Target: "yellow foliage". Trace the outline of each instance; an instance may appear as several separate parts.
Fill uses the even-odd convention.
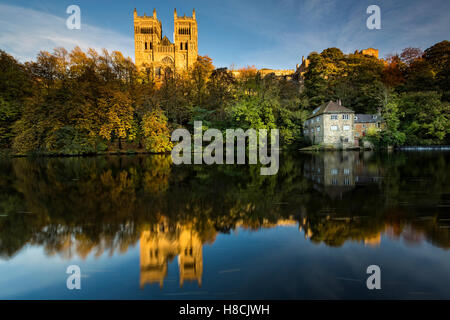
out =
[[[133,109],[130,98],[125,94],[121,92],[115,92],[112,97],[104,98],[99,99],[99,109],[103,111],[105,115],[105,120],[101,126],[100,129],[99,135],[108,140],[110,140],[113,133],[119,138],[126,138],[132,128],[133,120]],[[134,138],[129,136],[130,141]]]
[[[167,119],[161,110],[155,110],[151,112],[144,115],[141,125],[142,127],[144,138],[144,144],[146,149],[151,152],[157,153],[161,153],[166,152],[172,150],[173,146],[172,142],[170,140],[170,133],[167,124]]]
[[[375,136],[377,135],[379,130],[374,126],[370,126],[367,130],[367,135],[370,136]]]

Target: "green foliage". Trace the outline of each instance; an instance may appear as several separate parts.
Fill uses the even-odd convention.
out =
[[[277,107],[277,100],[262,100],[254,96],[244,96],[237,101],[235,105],[231,109],[231,116],[236,126],[245,130],[251,128],[256,130],[261,129],[266,129],[275,128],[275,118],[272,110]]]
[[[343,104],[358,113],[381,113],[386,121],[386,127],[381,131],[367,138],[378,146],[410,144],[439,144],[446,143],[450,140],[448,136],[449,128],[450,66],[449,54],[450,50],[450,41],[442,41],[427,49],[423,52],[416,48],[405,48],[401,54],[388,57],[385,62],[374,57],[357,53],[345,55],[336,48],[329,48],[319,54],[313,53],[308,57],[310,64],[304,76],[305,93],[311,104],[310,111],[325,101],[341,99]],[[390,90],[388,99],[385,93]]]
[[[337,48],[329,48],[319,53],[310,53],[307,70],[300,82],[283,79],[272,74],[262,76],[255,67],[247,67],[237,70],[237,76],[225,68],[214,69],[211,58],[201,55],[189,71],[180,73],[166,72],[162,78],[156,78],[150,68],[138,70],[131,60],[116,51],[99,53],[92,49],[84,52],[78,47],[69,52],[62,48],[57,48],[52,53],[41,51],[35,61],[21,64],[0,49],[0,149],[11,148],[15,154],[41,153],[62,154],[82,154],[121,150],[124,143],[126,149],[140,150],[144,148],[153,152],[164,152],[171,148],[167,142],[168,128],[185,127],[192,129],[193,121],[202,121],[205,128],[279,129],[282,147],[295,146],[303,143],[302,126],[309,112],[324,102],[337,99],[357,113],[381,113],[387,122],[385,128],[369,137],[379,146],[409,144],[440,144],[449,142],[450,63],[448,57],[450,42],[443,41],[423,51],[416,48],[407,48],[399,55],[392,56],[384,61],[359,53],[345,54]],[[163,137],[156,138],[158,131],[164,132]]]
[[[12,126],[18,118],[20,114],[20,111],[18,107],[12,103],[4,100],[0,95],[0,147],[10,147],[13,136],[14,138],[14,134],[12,131]]]
[[[65,126],[52,133],[46,140],[46,150],[53,153],[67,155],[78,155],[91,154],[95,153],[99,149],[96,149],[92,138],[85,134],[83,134],[74,128],[70,126]]]
[[[375,98],[380,93],[383,67],[383,63],[376,58],[358,53],[345,55],[338,48],[329,48],[319,54],[313,53],[308,57],[310,64],[305,75],[305,83],[306,93],[309,98],[311,103],[316,106],[324,102],[331,100],[341,99],[344,105],[352,109],[358,113],[372,113],[377,111],[380,107]]]
[[[450,126],[450,105],[441,101],[441,96],[436,92],[415,92],[401,95],[400,107],[404,115],[403,121],[401,125],[402,130],[406,135],[408,144],[423,144],[427,145],[432,144],[439,144],[449,132]]]

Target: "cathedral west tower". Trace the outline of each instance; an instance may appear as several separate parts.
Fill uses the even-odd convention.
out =
[[[135,63],[138,68],[148,68],[157,78],[168,72],[178,72],[189,69],[193,65],[197,59],[198,53],[198,32],[195,11],[194,9],[191,17],[185,16],[178,16],[175,8],[174,13],[174,30],[173,43],[165,36],[163,36],[162,31],[161,21],[157,19],[157,14],[155,9],[152,16],[143,15],[139,17],[135,8],[134,13],[134,28],[135,50]]]

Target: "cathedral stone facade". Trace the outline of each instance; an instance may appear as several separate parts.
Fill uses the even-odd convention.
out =
[[[157,19],[156,9],[151,17],[145,14],[139,17],[135,8],[134,13],[135,57],[135,62],[138,68],[146,68],[152,72],[156,77],[160,77],[164,74],[178,72],[189,69],[194,64],[197,59],[198,53],[198,31],[195,10],[193,10],[191,17],[185,16],[178,16],[175,8],[174,13],[174,29],[173,44],[168,38],[162,34],[162,28],[161,21]]]

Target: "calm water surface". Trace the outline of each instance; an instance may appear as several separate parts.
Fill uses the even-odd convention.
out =
[[[0,160],[0,299],[260,299],[413,298],[450,298],[450,152],[399,152],[388,154],[345,152],[311,154],[291,153],[282,155],[277,176],[260,176],[258,166],[174,166],[168,156],[145,156]],[[68,290],[66,268],[74,264],[82,268],[81,290]],[[381,290],[367,290],[367,267],[374,264],[381,267]]]

